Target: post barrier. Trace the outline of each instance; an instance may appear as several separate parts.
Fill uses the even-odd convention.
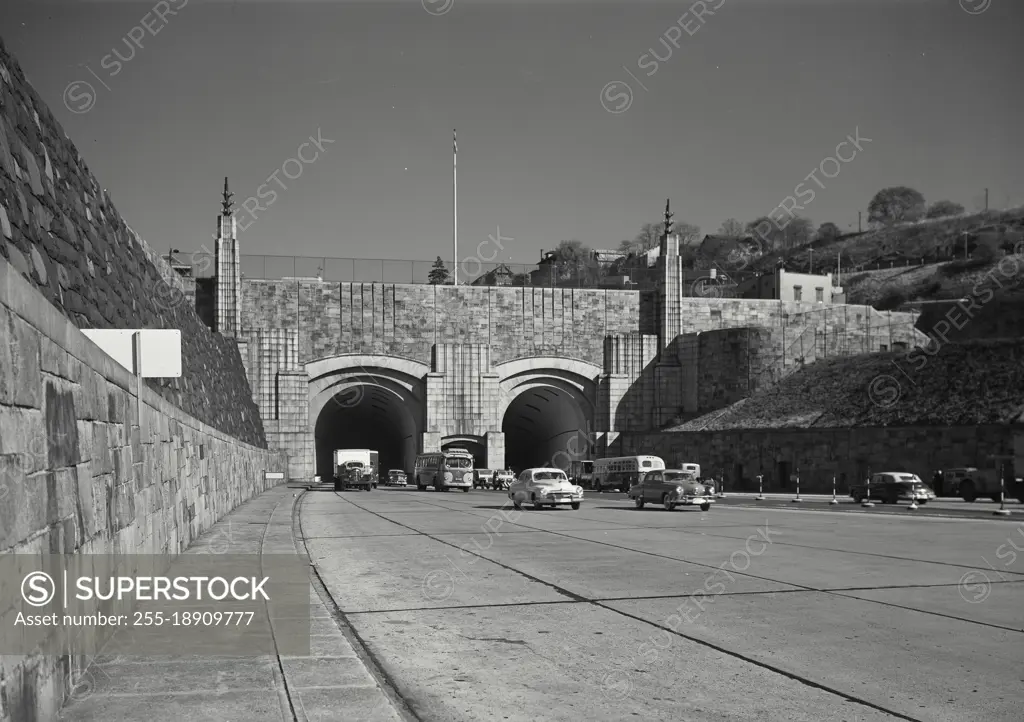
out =
[[[754,499],[760,501],[765,500],[763,493],[763,475],[759,475],[757,476],[759,483],[759,495]]]
[[[830,500],[830,505],[836,505],[839,503],[837,499],[836,492],[836,478],[837,477],[833,476],[833,496],[831,502]]]
[[[1010,516],[1010,511],[1005,508],[1005,477],[1006,473],[1005,462],[1001,465],[1000,474],[1000,508],[993,513],[994,516]]]
[[[874,503],[870,499],[870,472],[869,472],[866,483],[866,495],[862,501],[861,506],[865,508],[869,508],[874,507]]]
[[[802,499],[800,495],[800,477],[798,472],[795,476],[796,482],[796,496],[790,501],[796,503],[801,503]]]

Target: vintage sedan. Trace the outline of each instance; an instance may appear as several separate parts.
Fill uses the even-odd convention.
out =
[[[521,509],[524,503],[529,502],[538,510],[546,506],[561,506],[568,505],[576,511],[580,508],[583,497],[583,487],[572,484],[563,470],[555,468],[531,468],[523,471],[517,480],[509,485],[509,497],[516,509]]]
[[[406,472],[402,470],[393,469],[388,471],[388,475],[386,484],[390,486],[406,486],[408,481]]]
[[[882,472],[874,474],[870,477],[870,483],[864,482],[851,486],[850,495],[857,503],[865,500],[876,499],[886,503],[896,504],[900,501],[911,501],[923,506],[928,501],[937,498],[935,492],[916,475],[908,472]]]
[[[641,509],[648,503],[660,503],[667,510],[672,511],[676,506],[699,505],[702,511],[708,511],[714,502],[713,494],[696,477],[693,472],[680,469],[653,470],[645,474],[640,482],[632,486],[628,493],[630,498],[634,500],[636,507]]]

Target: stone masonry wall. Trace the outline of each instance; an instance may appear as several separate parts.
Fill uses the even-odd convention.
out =
[[[183,376],[179,379],[147,380],[149,387],[191,416],[248,443],[265,446],[264,431],[235,343],[210,331],[198,317],[183,280],[124,222],[72,143],[0,40],[0,255],[29,280],[45,298],[81,328],[165,328],[182,330]]]
[[[430,363],[432,345],[447,343],[489,344],[492,364],[532,355],[556,355],[602,364],[605,335],[636,332],[640,327],[640,293],[633,291],[582,289],[336,283],[289,279],[279,281],[243,280],[243,328],[250,332],[270,328],[298,330],[299,363],[344,353],[388,354]]]
[[[265,471],[285,471],[284,456],[240,441],[184,413],[148,387],[142,389],[140,429],[135,378],[94,345],[7,262],[0,259],[0,554],[178,554],[232,509],[278,482],[265,480]],[[0,656],[0,722],[53,719],[70,691],[70,675],[82,668],[82,656]],[[0,599],[0,623],[9,627],[14,612]]]
[[[684,461],[700,463],[705,477],[725,478],[726,490],[757,491],[757,474],[764,474],[764,491],[796,491],[788,476],[799,469],[801,493],[831,493],[833,476],[837,477],[838,494],[848,494],[850,482],[865,478],[870,471],[902,470],[917,474],[929,484],[935,469],[968,466],[991,469],[990,454],[1014,454],[1014,437],[1024,437],[1024,431],[1008,426],[935,427],[881,427],[764,431],[754,430],[637,434],[622,434],[616,454],[650,454],[662,457],[669,467]],[[779,462],[787,463],[788,469],[779,467]]]

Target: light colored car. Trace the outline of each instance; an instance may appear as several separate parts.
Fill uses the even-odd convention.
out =
[[[583,489],[570,481],[563,470],[555,468],[531,468],[523,471],[517,480],[509,485],[509,497],[516,509],[521,509],[524,503],[531,502],[535,510],[547,506],[561,506],[568,505],[576,511],[580,508],[583,497]]]
[[[696,477],[693,472],[680,469],[654,470],[645,474],[640,482],[631,487],[628,494],[638,508],[643,508],[647,502],[661,504],[670,511],[677,506],[692,505],[699,505],[702,511],[708,511],[714,502],[713,494]]]
[[[405,471],[393,469],[389,470],[386,484],[396,486],[407,486],[407,475]]]

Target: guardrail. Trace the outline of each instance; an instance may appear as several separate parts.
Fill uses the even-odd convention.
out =
[[[436,261],[417,260],[286,256],[242,254],[239,259],[242,278],[254,280],[316,280],[328,282],[419,284],[451,285],[455,268],[450,261],[438,266]],[[650,290],[656,288],[660,279],[660,270],[656,268],[624,268],[618,270],[592,263],[549,263],[545,264],[481,263],[475,259],[467,259],[458,265],[458,285],[529,287],[547,287],[634,290]],[[737,278],[708,270],[686,269],[682,277],[683,295],[690,297],[734,297]],[[172,264],[180,269],[191,268],[192,278],[212,278],[215,274],[215,256],[207,251],[190,254],[180,253],[174,255]]]

